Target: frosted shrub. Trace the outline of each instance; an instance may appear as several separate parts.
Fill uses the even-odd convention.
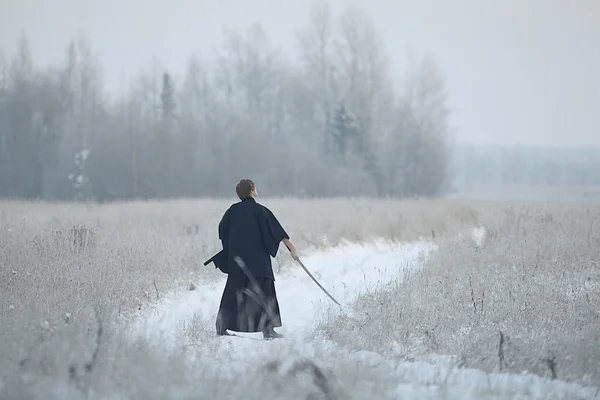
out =
[[[349,347],[393,352],[412,357],[431,352],[458,356],[460,365],[498,372],[531,372],[542,376],[596,385],[600,384],[600,268],[600,207],[555,206],[525,206],[505,205],[477,209],[487,233],[481,247],[468,237],[438,240],[439,248],[422,269],[398,284],[394,290],[367,294],[358,301],[354,318],[330,322],[322,327],[333,339]]]

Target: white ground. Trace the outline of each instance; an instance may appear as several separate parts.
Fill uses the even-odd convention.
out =
[[[322,252],[302,256],[303,263],[330,293],[342,304],[342,308],[337,307],[300,268],[284,276],[276,276],[276,286],[284,327],[276,329],[286,337],[271,341],[253,340],[262,338],[262,334],[239,334],[248,338],[230,337],[216,338],[214,323],[226,276],[214,284],[200,286],[194,291],[175,294],[158,303],[155,308],[139,317],[131,327],[133,335],[142,335],[167,350],[179,342],[190,342],[190,338],[182,334],[187,326],[200,324],[200,333],[194,338],[196,351],[191,353],[218,366],[228,366],[222,371],[240,372],[262,361],[267,362],[279,356],[291,360],[303,357],[337,360],[341,358],[349,362],[360,359],[387,376],[393,376],[398,382],[396,398],[495,399],[534,399],[597,398],[599,391],[595,388],[587,388],[558,381],[552,381],[531,375],[489,374],[477,370],[452,368],[452,357],[431,356],[428,361],[408,362],[393,354],[382,355],[371,352],[349,353],[323,338],[317,337],[314,331],[315,323],[335,313],[351,313],[351,304],[362,291],[376,289],[403,277],[405,272],[421,267],[423,258],[437,249],[432,243],[417,242],[404,245],[390,244],[382,241],[369,245],[349,244]],[[477,229],[472,232],[472,239],[478,244],[485,238],[485,230]]]

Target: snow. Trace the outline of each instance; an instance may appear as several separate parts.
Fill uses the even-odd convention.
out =
[[[311,273],[344,308],[351,304],[360,293],[380,287],[397,279],[407,270],[419,266],[419,259],[433,249],[433,245],[423,242],[412,243],[404,246],[388,244],[383,240],[368,245],[348,244],[300,258]],[[217,282],[206,285],[198,285],[196,290],[172,296],[160,302],[149,315],[139,321],[142,324],[134,327],[137,332],[144,331],[147,338],[161,343],[171,349],[179,340],[176,333],[184,321],[191,321],[195,315],[213,322],[215,319],[226,277],[224,274],[222,279]],[[303,341],[312,335],[316,315],[324,311],[332,313],[342,312],[339,308],[310,278],[298,265],[295,270],[283,276],[276,276],[276,288],[282,317],[283,327],[275,329],[289,340]],[[240,336],[262,338],[262,333],[239,333]],[[239,338],[221,338],[223,343],[233,342],[239,345]]]
[[[534,375],[492,374],[466,368],[453,368],[454,358],[446,356],[434,355],[424,360],[408,362],[390,354],[383,355],[365,351],[350,353],[315,334],[315,324],[320,320],[342,313],[349,313],[352,302],[362,293],[383,287],[403,277],[405,273],[422,267],[424,258],[437,249],[434,244],[422,241],[400,245],[383,241],[377,241],[367,245],[348,243],[337,247],[307,255],[300,254],[303,264],[342,306],[338,307],[307,275],[300,266],[288,273],[276,276],[276,287],[284,327],[275,329],[285,337],[271,341],[251,340],[247,338],[262,339],[262,333],[237,333],[240,337],[216,337],[214,323],[226,277],[214,283],[197,286],[195,291],[174,294],[160,301],[152,310],[141,315],[130,328],[133,335],[140,335],[166,350],[174,348],[178,342],[189,340],[182,336],[183,327],[199,323],[205,324],[199,337],[200,350],[196,351],[195,356],[217,365],[228,366],[222,370],[232,373],[243,371],[261,361],[267,362],[278,356],[292,361],[298,357],[314,357],[335,359],[358,360],[387,374],[393,374],[398,380],[396,395],[402,398],[496,398],[591,398],[598,393],[596,388],[584,388],[574,384],[545,379]],[[485,230],[477,227],[468,234],[477,246],[481,246],[485,238]]]

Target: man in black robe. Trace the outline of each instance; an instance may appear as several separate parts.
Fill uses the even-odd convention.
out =
[[[217,267],[228,274],[218,313],[216,324],[217,335],[228,335],[227,330],[239,332],[263,332],[263,336],[268,339],[283,337],[273,329],[282,326],[280,312],[274,284],[275,279],[270,258],[276,256],[281,240],[285,243],[294,259],[298,260],[297,252],[288,235],[272,212],[264,206],[256,202],[257,191],[255,183],[248,179],[243,179],[236,185],[236,192],[240,200],[227,210],[220,221],[218,230],[223,249],[213,260]]]

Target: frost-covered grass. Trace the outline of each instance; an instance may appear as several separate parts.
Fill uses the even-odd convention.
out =
[[[470,238],[448,238],[439,242],[439,248],[428,260],[424,267],[387,290],[378,291],[361,297],[352,314],[326,321],[321,328],[331,339],[349,349],[374,351],[397,355],[409,359],[419,359],[431,353],[455,355],[457,365],[493,372],[530,372],[540,376],[600,386],[600,207],[594,206],[497,204],[477,207],[480,222],[487,230],[480,247]]]
[[[340,314],[321,313],[321,331],[341,347],[326,341],[315,344],[309,358],[284,345],[255,364],[232,362],[214,369],[214,358],[222,355],[224,344],[214,337],[214,321],[206,314],[173,328],[183,337],[172,353],[148,340],[130,341],[123,324],[133,321],[134,315],[174,292],[185,293],[193,281],[198,292],[223,275],[201,263],[220,248],[215,229],[230,200],[178,201],[98,205],[0,202],[0,398],[146,398],[342,399],[399,398],[442,399],[529,398],[592,398],[594,391],[528,376],[488,375],[473,368],[496,372],[502,357],[504,372],[527,370],[550,378],[553,370],[559,379],[599,385],[600,283],[600,208],[570,206],[465,204],[446,201],[375,201],[360,199],[308,200],[283,199],[263,201],[278,215],[300,250],[300,256],[348,241],[365,243],[380,237],[404,242],[423,237],[439,245],[426,264],[404,280],[361,298],[352,309]],[[275,264],[279,276],[289,275],[290,258],[282,251]],[[481,240],[470,235],[472,226],[485,226]],[[250,343],[237,345],[233,338],[232,354]],[[469,232],[461,239],[456,239],[458,232]],[[499,357],[500,331],[504,339]]]
[[[131,392],[146,398],[161,397],[158,387],[171,388],[170,396],[176,396],[178,388],[197,394],[196,389],[216,385],[212,370],[206,370],[207,381],[201,380],[202,365],[189,372],[184,361],[175,357],[165,360],[163,355],[150,352],[145,342],[134,348],[124,341],[121,326],[135,312],[176,290],[188,290],[191,282],[208,282],[221,275],[211,267],[203,267],[202,262],[220,248],[217,238],[217,225],[230,200],[186,200],[103,205],[0,202],[0,390],[45,390],[45,384],[61,391],[55,382],[65,382],[65,388],[79,393],[86,388],[93,388],[103,394]],[[476,223],[477,215],[472,208],[457,202],[437,201],[376,201],[361,199],[305,200],[280,199],[263,201],[279,216],[301,253],[338,244],[344,240],[363,242],[379,237],[402,241],[454,232]],[[333,365],[348,388],[367,384],[368,373],[351,381],[351,371],[361,365],[349,361]],[[275,264],[281,274],[290,264],[290,256],[280,256]],[[231,384],[219,389],[231,393]],[[40,394],[32,397],[54,397]],[[36,385],[28,384],[30,378]]]

